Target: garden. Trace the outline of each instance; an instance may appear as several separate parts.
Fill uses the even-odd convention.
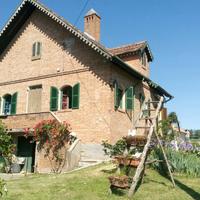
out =
[[[66,158],[66,149],[68,149],[70,145],[76,138],[70,134],[71,130],[70,125],[66,122],[61,123],[56,120],[44,120],[35,125],[33,132],[31,129],[25,129],[23,135],[24,138],[31,138],[30,143],[37,143],[37,151],[39,152],[43,151],[44,157],[50,162],[51,172],[56,173],[61,173],[62,169],[64,166]],[[17,161],[20,159],[16,155],[17,151],[13,139],[11,135],[7,133],[6,128],[2,122],[0,122],[0,173],[6,173],[10,174],[15,173],[19,173],[24,167],[25,163],[22,164],[22,167]],[[0,197],[6,195],[7,191],[6,182],[0,178]],[[16,168],[20,168],[16,172]],[[24,174],[27,175],[27,170]]]
[[[56,165],[52,165],[52,171],[54,174],[43,175],[39,174],[32,174],[19,179],[4,180],[0,179],[0,196],[4,199],[67,199],[87,199],[89,197],[95,200],[102,199],[123,199],[127,198],[127,192],[130,187],[133,177],[140,162],[143,149],[146,143],[146,137],[142,136],[131,136],[123,137],[114,144],[110,144],[105,141],[102,143],[105,153],[111,157],[111,162],[88,168],[65,174],[59,174],[63,159],[58,152],[64,145],[72,140],[70,137],[70,126],[66,123],[60,125],[53,121],[43,121],[37,125],[32,133],[28,130],[25,131],[26,138],[31,135],[38,144],[39,150],[45,150],[46,156],[55,161]],[[176,114],[170,114],[167,120],[159,122],[157,132],[161,140],[163,148],[164,148],[170,165],[170,169],[173,174],[176,186],[174,189],[170,182],[169,173],[160,147],[155,137],[152,138],[145,166],[134,199],[160,199],[164,200],[171,199],[177,200],[182,199],[191,199],[200,200],[200,148],[198,144],[192,144],[187,134],[181,134]],[[12,160],[12,155],[16,148],[13,144],[12,139],[6,132],[6,129],[2,123],[0,126],[0,146],[1,158],[7,161],[1,163],[0,168],[9,173]],[[172,124],[176,123],[177,129],[174,129]]]
[[[175,185],[172,174],[182,175],[187,176],[191,178],[193,177],[200,178],[200,146],[196,144],[192,144],[190,140],[190,135],[189,131],[181,131],[178,119],[175,113],[170,113],[167,119],[159,122],[156,133],[152,139],[150,144],[145,162],[144,168],[140,177],[139,184],[136,186],[138,187],[143,183],[146,172],[146,168],[150,168],[155,170],[162,175],[168,179],[172,179],[171,180],[174,186]],[[136,169],[140,162],[142,155],[143,150],[146,142],[145,137],[139,135],[130,136],[124,137],[116,142],[115,144],[110,144],[104,141],[103,143],[105,154],[109,155],[113,160],[114,163],[116,163],[116,174],[109,177],[110,187],[110,192],[112,193],[114,189],[129,189],[133,180],[135,173],[137,173]],[[159,140],[157,136],[157,135],[159,135]]]

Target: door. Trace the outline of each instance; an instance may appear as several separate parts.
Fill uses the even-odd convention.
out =
[[[29,91],[28,100],[28,113],[34,113],[41,112],[42,95],[42,85],[38,85],[36,86],[31,86]]]
[[[24,165],[22,169],[22,171],[31,172],[35,171],[34,170],[35,157],[35,153],[36,143],[34,142],[32,142],[32,137],[24,138],[26,137],[20,136],[18,137],[17,148],[17,156],[25,158]]]

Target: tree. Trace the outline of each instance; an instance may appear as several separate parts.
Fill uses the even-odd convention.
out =
[[[168,118],[171,124],[174,123],[176,123],[177,124],[179,133],[181,132],[180,127],[180,122],[179,122],[177,114],[175,112],[171,112],[168,116]]]
[[[11,163],[13,153],[15,150],[15,145],[13,143],[12,136],[7,133],[5,125],[0,121],[0,156],[2,156],[5,160],[7,162],[5,163],[10,165]]]

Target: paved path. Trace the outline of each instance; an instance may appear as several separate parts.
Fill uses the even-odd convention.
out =
[[[24,174],[16,173],[18,174],[12,174],[0,173],[0,178],[4,179],[5,180],[11,180],[18,179],[24,177]]]

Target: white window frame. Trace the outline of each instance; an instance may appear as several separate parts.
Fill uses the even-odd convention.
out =
[[[42,50],[42,43],[38,41],[36,42],[34,42],[32,46],[32,60],[42,59],[41,58]],[[38,47],[40,44],[39,55],[38,52]],[[35,44],[35,49],[34,47]]]

